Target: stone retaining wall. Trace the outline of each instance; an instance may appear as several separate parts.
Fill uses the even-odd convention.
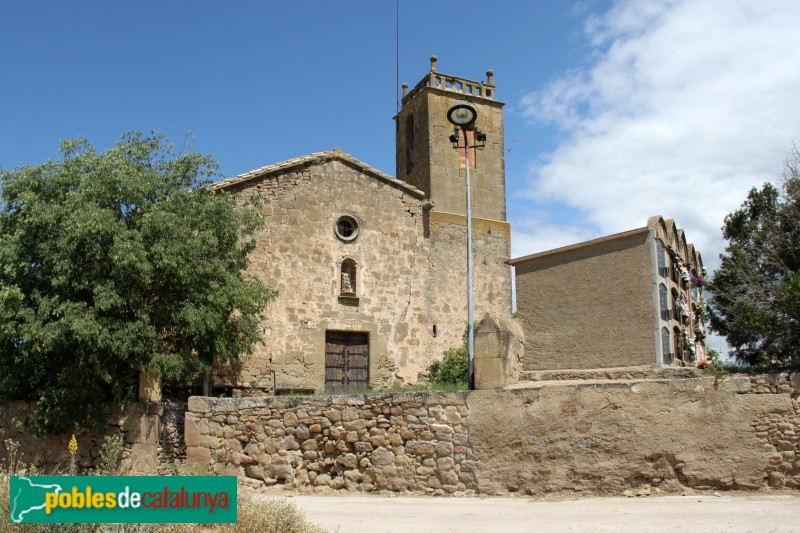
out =
[[[191,398],[184,417],[184,404],[137,403],[109,418],[108,433],[121,435],[126,443],[122,458],[132,474],[170,473],[185,459],[184,470],[239,475],[253,483],[272,485],[282,484],[304,490],[411,491],[439,495],[575,492],[615,494],[704,489],[800,488],[800,373],[762,376],[739,375],[688,379],[563,383],[526,389],[333,396],[241,398]],[[20,442],[23,462],[46,472],[64,472],[70,461],[67,446],[70,435],[37,439],[18,431],[14,422],[25,415],[30,406],[19,402],[0,405],[0,438]],[[83,470],[98,465],[101,440],[87,436],[79,439],[79,463]],[[0,447],[0,463],[7,460],[5,448]],[[181,418],[185,421],[184,436],[181,440]]]
[[[84,435],[77,439],[78,444],[77,463],[80,472],[87,472],[101,464],[100,452],[106,436],[121,436],[123,444],[120,467],[123,473],[146,474],[166,474],[176,470],[175,461],[182,464],[185,459],[185,451],[183,433],[186,405],[178,403],[140,402],[125,407],[109,415],[106,435]],[[17,459],[25,466],[35,466],[40,473],[64,474],[68,471],[71,461],[68,446],[72,433],[38,438],[18,429],[17,422],[25,418],[32,406],[24,401],[0,403],[0,466],[8,466],[8,452],[5,445],[6,439],[20,446]]]
[[[307,490],[414,491],[437,494],[582,492],[608,493],[719,489],[800,488],[800,376],[774,375],[653,381],[570,384],[527,389],[462,392],[430,392],[353,396],[276,397],[237,399],[190,398],[186,418],[187,469],[208,468],[219,474],[237,474],[268,485],[282,484]]]
[[[455,393],[421,393],[356,396],[283,397],[236,399],[190,398],[186,421],[187,469],[209,466],[218,474],[237,474],[261,480],[268,485],[280,484],[358,490],[424,491],[430,493],[467,493],[475,490],[474,464],[464,421],[468,416],[465,392]]]
[[[689,489],[752,490],[770,487],[800,488],[800,375],[795,375],[793,386],[786,374],[775,376],[732,376],[721,378],[708,377],[682,380],[549,386],[526,390],[481,392],[468,397],[470,417],[466,424],[476,460],[476,475],[479,491],[494,494],[510,492],[536,494],[552,492],[623,493],[649,494],[656,491],[675,492]]]
[[[124,447],[121,453],[123,467],[136,472],[154,472],[156,467],[156,451],[158,444],[159,424],[163,409],[162,405],[157,403],[136,403],[108,416],[107,436],[116,435],[122,437]],[[27,466],[33,465],[42,473],[62,474],[68,471],[71,459],[67,446],[73,433],[38,438],[18,429],[17,422],[24,419],[31,409],[30,404],[19,401],[0,404],[0,443],[9,440],[19,444],[19,460]],[[96,436],[87,434],[77,439],[78,444],[77,463],[80,471],[86,471],[101,464],[100,451],[106,435]],[[0,464],[6,464],[8,460],[6,446],[0,446]]]

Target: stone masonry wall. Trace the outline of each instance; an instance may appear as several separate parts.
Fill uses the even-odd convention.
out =
[[[78,445],[77,462],[80,470],[85,471],[98,466],[101,462],[100,453],[105,437],[117,435],[123,438],[123,448],[121,455],[123,469],[142,474],[159,472],[159,454],[165,465],[172,463],[176,457],[171,450],[164,450],[159,438],[162,427],[161,420],[165,407],[159,403],[135,403],[108,416],[107,435],[98,436],[87,434],[77,439]],[[8,462],[8,454],[3,441],[10,440],[19,444],[19,460],[27,466],[34,465],[42,473],[63,473],[68,470],[71,460],[68,448],[72,433],[38,438],[18,429],[17,422],[25,418],[32,407],[25,402],[0,403],[0,465]]]
[[[247,182],[231,191],[244,198],[257,193],[263,200],[266,225],[259,235],[256,250],[251,254],[249,272],[280,292],[278,298],[267,307],[263,328],[264,342],[256,345],[253,355],[243,359],[232,385],[271,390],[274,381],[277,388],[322,390],[325,385],[325,331],[330,330],[368,332],[370,337],[370,381],[375,387],[393,383],[395,371],[409,360],[409,335],[427,341],[429,336],[416,331],[419,315],[418,301],[421,290],[418,279],[426,270],[417,260],[423,243],[421,199],[361,172],[352,166],[332,157],[321,156],[319,160],[263,179]],[[345,257],[356,261],[357,301],[340,299],[340,266]],[[345,214],[358,220],[359,233],[356,239],[345,243],[335,236],[336,221]]]
[[[215,473],[239,474],[269,485],[281,484],[314,490],[411,491],[439,494],[538,494],[552,492],[619,493],[634,491],[638,494],[700,489],[800,488],[800,374],[751,377],[744,376],[549,385],[530,389],[342,396],[280,397],[237,399],[191,398],[186,416],[187,469],[210,467]]]
[[[322,391],[325,387],[325,331],[351,331],[369,334],[369,385],[377,389],[398,383],[415,384],[423,377],[429,364],[449,347],[462,345],[466,314],[466,234],[464,217],[429,212],[420,193],[402,182],[368,172],[345,154],[336,151],[323,153],[301,165],[293,166],[228,187],[228,191],[244,199],[254,194],[262,197],[266,225],[258,235],[248,272],[279,291],[279,297],[267,306],[262,340],[231,374],[215,376],[214,385],[258,389],[272,392],[272,388]],[[508,259],[510,236],[507,222],[476,220],[474,225],[476,317],[488,311],[507,318],[511,309],[510,267],[504,261]],[[356,261],[356,299],[340,298],[340,268],[345,257]],[[337,238],[333,227],[343,214],[358,220],[359,236],[350,242]]]
[[[186,422],[187,468],[211,466],[217,474],[238,474],[264,481],[268,485],[279,484],[357,490],[423,491],[436,494],[475,492],[474,464],[464,421],[467,416],[466,393],[410,393],[361,396],[345,396],[230,399],[190,398]]]

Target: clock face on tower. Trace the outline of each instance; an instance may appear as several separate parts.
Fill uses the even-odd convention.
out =
[[[477,117],[477,110],[472,106],[465,103],[457,104],[450,108],[448,112],[448,120],[453,124],[457,126],[464,127],[474,123]]]

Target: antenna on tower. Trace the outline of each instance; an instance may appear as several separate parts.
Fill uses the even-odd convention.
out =
[[[399,84],[399,4],[400,0],[396,0],[396,105],[397,109],[396,112],[399,113],[400,109]]]

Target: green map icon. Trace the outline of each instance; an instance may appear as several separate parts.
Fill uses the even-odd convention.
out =
[[[235,523],[237,519],[237,476],[11,476],[10,483],[9,514],[11,524],[32,523]]]

